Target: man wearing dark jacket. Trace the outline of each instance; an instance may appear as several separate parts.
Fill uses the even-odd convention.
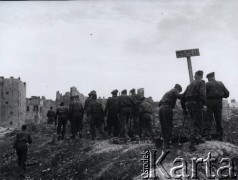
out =
[[[122,92],[121,90],[121,96],[118,97],[117,102],[117,106],[119,115],[120,123],[120,137],[122,137],[126,139],[129,139],[128,132],[128,126],[127,124],[129,120],[131,109],[134,104],[133,100],[127,95],[127,90],[123,90]]]
[[[77,95],[74,100],[74,101],[69,104],[69,118],[71,125],[71,126],[72,139],[75,139],[75,136],[78,132],[79,134],[79,138],[82,138],[82,133],[81,135],[82,127],[83,123],[82,122],[84,113],[84,109],[82,104],[79,100],[79,96]]]
[[[195,144],[205,142],[202,138],[202,128],[203,114],[203,110],[206,109],[206,90],[205,81],[201,79],[203,79],[203,71],[198,70],[195,74],[195,80],[187,86],[186,90],[183,94],[181,104],[184,111],[184,114],[187,114],[187,109],[192,119],[192,126],[190,138],[190,143],[189,150],[194,151],[196,151]]]
[[[55,117],[58,123],[57,129],[58,139],[59,141],[64,139],[64,134],[65,136],[67,122],[69,117],[68,114],[69,116],[68,111],[68,107],[67,109],[64,105],[64,102],[62,102],[60,103],[60,107],[58,107],[56,111],[56,115]]]
[[[90,128],[91,140],[94,140],[96,136],[96,128],[97,128],[102,136],[104,133],[102,129],[102,125],[104,124],[104,114],[103,107],[101,103],[97,102],[97,97],[96,93],[93,93],[92,95],[92,99],[89,105],[89,109],[88,110],[90,116]]]
[[[206,121],[207,135],[207,139],[210,140],[211,138],[210,132],[211,128],[211,124],[214,116],[216,124],[216,129],[218,136],[218,140],[223,140],[223,136],[222,117],[222,99],[224,98],[228,98],[229,96],[229,92],[222,82],[218,81],[215,80],[215,73],[213,72],[208,74],[207,75],[208,81],[206,84],[206,90],[207,108]]]
[[[32,143],[32,139],[30,134],[27,131],[27,125],[23,124],[25,125],[22,125],[22,131],[17,133],[16,138],[14,142],[13,149],[17,151],[16,152],[18,157],[18,165],[22,170],[26,171],[26,164],[28,149],[28,144],[30,144]]]
[[[118,114],[117,103],[117,96],[118,90],[114,90],[111,92],[112,96],[113,97],[109,97],[106,104],[105,111],[105,116],[107,113],[107,128],[108,134],[110,137],[112,132],[113,132],[113,136],[118,136],[119,134],[119,120],[117,114]]]
[[[170,147],[172,144],[172,139],[173,121],[173,110],[175,106],[177,99],[181,97],[180,96],[179,94],[182,90],[182,87],[178,84],[176,84],[174,88],[166,93],[165,94],[162,98],[159,104],[160,108],[159,112],[159,116],[161,127],[164,143],[163,147],[166,148],[170,148]]]
[[[131,96],[130,96],[133,101],[133,105],[131,109],[131,113],[130,120],[131,125],[130,129],[132,132],[133,138],[138,139],[139,139],[140,136],[141,138],[140,130],[139,113],[139,107],[140,99],[140,95],[136,94],[135,90],[134,88],[130,90]]]
[[[56,127],[56,125],[57,125],[55,117],[55,110],[54,112],[53,107],[50,107],[50,111],[49,109],[47,113],[48,120],[48,124],[53,124],[54,121]]]
[[[153,129],[152,122],[152,116],[153,112],[151,104],[149,104],[149,103],[145,101],[145,97],[141,97],[140,99],[139,110],[139,114],[140,122],[143,128],[144,127],[145,129],[147,134],[150,136],[151,140],[154,140],[155,133]]]

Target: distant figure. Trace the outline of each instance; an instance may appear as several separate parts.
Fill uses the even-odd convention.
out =
[[[125,139],[129,139],[128,132],[128,124],[130,115],[131,109],[134,103],[132,99],[127,95],[127,91],[126,89],[122,91],[121,92],[121,96],[118,97],[117,102],[118,111],[119,115],[120,123],[120,135],[118,136],[125,138]]]
[[[107,130],[110,138],[113,133],[113,136],[118,136],[119,134],[119,121],[118,117],[117,100],[117,96],[118,90],[114,90],[111,92],[112,96],[113,97],[109,97],[106,104],[105,111],[105,116],[108,112],[107,119]]]
[[[141,135],[140,133],[139,112],[140,95],[136,94],[135,90],[134,88],[130,90],[131,95],[130,96],[133,101],[133,104],[131,108],[130,121],[131,121],[130,124],[130,130],[131,128],[133,138],[138,140]]]
[[[223,136],[222,117],[222,99],[224,98],[228,98],[229,96],[229,92],[222,82],[218,81],[215,80],[215,73],[213,72],[208,74],[207,75],[208,81],[206,84],[206,88],[207,112],[206,116],[207,130],[207,135],[206,139],[209,140],[211,140],[211,133],[210,135],[212,121],[214,116],[216,124],[216,131],[218,135],[218,140],[222,141],[223,140]]]
[[[64,102],[61,102],[60,105],[61,106],[57,108],[56,113],[55,119],[57,120],[58,124],[57,128],[58,140],[63,140],[65,135],[67,122],[69,118],[69,113],[68,108],[64,106]]]
[[[69,106],[69,118],[71,125],[71,132],[72,134],[71,138],[74,139],[75,139],[75,135],[78,133],[79,134],[79,138],[82,138],[82,134],[81,133],[83,124],[82,120],[83,120],[84,111],[82,103],[79,100],[79,95],[75,96],[75,100],[70,103]]]
[[[204,143],[204,139],[202,139],[202,133],[203,111],[206,110],[206,90],[205,81],[201,79],[203,79],[203,71],[197,71],[194,76],[195,80],[193,82],[188,85],[184,93],[183,94],[181,104],[185,114],[189,113],[192,119],[192,127],[190,137],[190,141],[189,150],[192,151],[196,151],[195,144]]]
[[[26,169],[26,164],[28,149],[28,144],[30,144],[32,143],[32,139],[30,134],[27,131],[27,125],[25,124],[23,125],[22,126],[22,131],[17,133],[16,136],[16,138],[13,145],[13,149],[16,150],[16,153],[18,157],[18,165],[25,173]]]
[[[172,145],[172,141],[173,123],[173,110],[175,107],[177,99],[181,97],[181,95],[179,94],[182,90],[182,87],[178,84],[176,84],[174,88],[167,92],[165,94],[162,98],[159,104],[160,108],[159,113],[159,118],[161,126],[164,143],[163,147],[166,148],[170,148]]]
[[[50,111],[49,109],[47,113],[48,120],[48,124],[53,124],[54,121],[56,127],[57,123],[56,125],[55,112],[55,110],[54,112],[53,107],[50,107]]]
[[[94,140],[96,137],[96,127],[102,136],[104,133],[102,129],[102,126],[104,122],[104,113],[102,104],[96,101],[97,97],[97,96],[94,92],[92,95],[92,99],[89,105],[89,107],[88,111],[90,116],[91,116],[90,121],[90,128],[91,140]]]
[[[88,118],[89,117],[88,108],[89,110],[89,105],[92,99],[92,95],[97,93],[96,92],[95,90],[92,90],[88,95],[87,99],[85,101],[84,110],[86,113]]]
[[[141,124],[141,126],[145,128],[147,134],[150,136],[151,140],[154,140],[155,133],[153,129],[152,122],[152,116],[153,112],[151,104],[149,104],[149,103],[145,101],[145,97],[141,97],[140,99],[139,110],[139,116]],[[142,134],[142,132],[139,133]]]

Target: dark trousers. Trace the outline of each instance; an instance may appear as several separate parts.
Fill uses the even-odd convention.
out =
[[[207,129],[209,134],[210,134],[212,122],[214,117],[216,124],[216,131],[219,135],[223,135],[222,118],[222,99],[218,98],[219,99],[207,99],[207,105],[206,122],[206,129]]]
[[[127,137],[128,135],[127,136],[128,131],[128,127],[127,123],[129,123],[130,112],[130,108],[121,108],[119,116],[120,116],[120,123],[119,121],[120,127],[120,136],[123,137]]]
[[[19,143],[16,147],[16,151],[18,158],[18,166],[24,170],[26,170],[26,164],[28,149],[28,147],[26,143]]]
[[[159,111],[159,116],[161,127],[163,139],[164,139],[165,143],[170,143],[168,142],[172,141],[172,137],[173,121],[173,110],[170,106],[166,105],[162,105]]]
[[[57,133],[58,135],[62,135],[62,137],[64,137],[66,130],[67,120],[63,119],[58,119]]]
[[[57,122],[56,121],[54,117],[48,117],[48,124],[53,124],[53,122]]]
[[[117,111],[115,110],[109,110],[108,112],[107,123],[107,127],[108,135],[110,136],[113,131],[113,135],[115,136],[118,136],[119,134],[119,120],[117,115]]]
[[[187,104],[187,108],[189,112],[190,116],[192,120],[191,132],[190,137],[191,143],[195,143],[197,139],[198,139],[202,137],[202,132],[203,114],[203,107],[201,102],[199,101],[188,101]]]
[[[102,131],[103,120],[103,116],[99,114],[92,114],[90,120],[90,133],[92,138],[95,138],[96,136],[96,129],[98,129],[98,130],[101,134],[105,133]]]
[[[78,116],[73,116],[70,118],[71,126],[71,132],[73,137],[75,137],[76,133],[80,132],[82,129],[82,123],[83,115],[79,114]]]
[[[146,132],[150,137],[154,137],[155,133],[153,129],[152,120],[152,115],[149,113],[143,113],[140,117],[140,124],[141,128],[140,126],[141,131],[140,134],[142,134],[142,129],[144,126],[144,128]]]

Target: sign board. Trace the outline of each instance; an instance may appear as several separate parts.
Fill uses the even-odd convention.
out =
[[[199,49],[189,49],[187,50],[182,50],[176,51],[176,54],[177,58],[181,58],[195,56],[200,56]]]

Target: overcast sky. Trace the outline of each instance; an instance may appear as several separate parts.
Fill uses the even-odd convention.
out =
[[[154,100],[160,100],[164,93],[169,90],[177,83],[181,84],[184,90],[189,82],[189,78],[186,58],[176,59],[175,50],[199,48],[201,56],[192,57],[193,72],[200,70],[204,70],[204,80],[207,81],[206,74],[215,70],[216,79],[223,82],[230,92],[230,98],[238,99],[238,0],[225,1],[221,0],[194,1],[188,0],[154,1],[98,1],[94,1],[69,1],[49,2],[45,1],[19,2],[0,2],[0,75],[7,77],[19,77],[27,83],[27,97],[34,95],[39,96],[43,95],[50,99],[55,99],[57,90],[64,93],[69,90],[70,86],[76,86],[80,92],[86,95],[93,89],[97,91],[98,95],[108,97],[114,88],[120,90],[145,87],[145,96],[152,96]]]

